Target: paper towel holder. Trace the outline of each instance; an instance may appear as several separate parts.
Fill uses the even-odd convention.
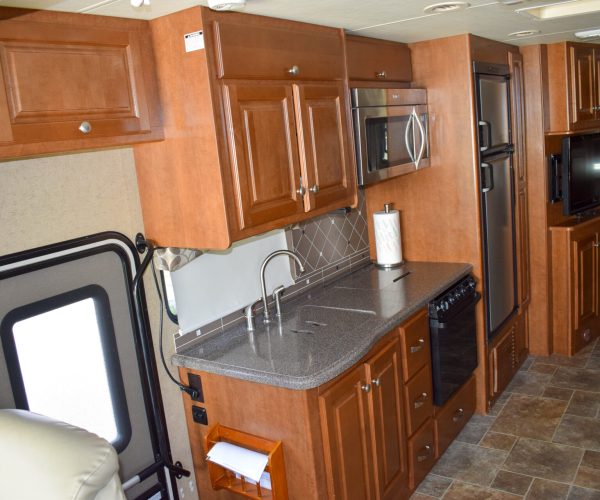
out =
[[[374,264],[376,268],[383,270],[392,270],[396,269],[404,264],[404,260],[401,258],[400,262],[394,263],[387,263],[383,264],[376,261],[375,259]],[[393,202],[388,202],[383,205],[385,214],[389,214],[392,210]]]

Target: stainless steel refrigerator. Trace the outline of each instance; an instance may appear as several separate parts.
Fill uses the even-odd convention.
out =
[[[510,99],[509,66],[503,65],[474,62],[477,108],[480,184],[482,217],[484,269],[484,292],[486,316],[486,331],[489,340],[498,332],[505,322],[517,309],[516,277],[515,204],[512,158],[513,150],[510,123]]]

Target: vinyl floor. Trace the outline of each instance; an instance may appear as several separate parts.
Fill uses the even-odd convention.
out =
[[[434,498],[448,500],[506,500],[515,499],[542,500],[600,500],[600,338],[572,358],[554,355],[547,357],[529,357],[487,416],[474,415],[412,496],[410,500],[430,500]]]

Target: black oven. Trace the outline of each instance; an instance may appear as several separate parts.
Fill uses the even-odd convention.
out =
[[[467,381],[477,366],[477,344],[475,307],[481,297],[479,293],[475,291],[476,284],[473,276],[467,276],[456,283],[429,303],[429,319],[431,346],[434,404],[441,407],[449,397]]]

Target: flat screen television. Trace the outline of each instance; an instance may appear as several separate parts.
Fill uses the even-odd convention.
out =
[[[563,211],[564,215],[575,215],[592,210],[600,206],[600,133],[580,135],[564,138],[562,144],[562,185]]]

